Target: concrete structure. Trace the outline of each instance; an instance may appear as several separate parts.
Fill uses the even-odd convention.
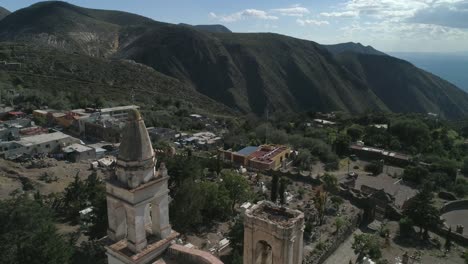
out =
[[[268,201],[262,201],[246,211],[244,218],[244,241],[243,264],[301,264],[303,259],[303,242],[304,220],[304,215],[301,211],[280,207]]]
[[[91,148],[91,147],[80,144],[73,144],[63,148],[62,149],[65,155],[65,158],[73,162],[78,162],[84,160],[95,159],[96,157],[96,153],[95,149]]]
[[[282,165],[283,161],[289,158],[291,151],[288,147],[279,145],[263,145],[258,147],[256,146],[250,146],[236,152],[230,150],[222,151],[223,155],[225,161],[229,161],[234,163],[251,169],[258,170],[274,170],[279,169]]]
[[[349,148],[350,152],[362,159],[371,160],[385,160],[386,163],[389,163],[404,166],[410,164],[412,161],[412,156],[396,152],[389,151],[384,149],[376,148],[363,145],[362,142],[358,144],[351,144]]]
[[[14,141],[4,142],[0,142],[0,155],[2,155],[7,159],[18,157],[25,154],[28,155],[47,154],[60,151],[62,148],[75,143],[80,143],[79,139],[72,137],[61,132],[55,132],[53,133],[36,135],[34,136],[24,137],[18,140]]]
[[[187,145],[194,145],[202,149],[212,149],[218,147],[219,147],[222,138],[218,136],[212,132],[207,131],[203,131],[203,132],[194,133],[193,135],[182,140],[183,143]]]
[[[172,244],[179,233],[172,230],[169,220],[169,198],[168,181],[169,177],[164,163],[156,170],[156,159],[145,124],[137,110],[131,110],[124,131],[119,153],[114,172],[106,183],[108,218],[108,243],[106,247],[109,264],[129,264],[166,263],[163,258],[170,258],[172,263],[200,263],[213,264],[221,262],[208,253],[190,249],[185,249]]]

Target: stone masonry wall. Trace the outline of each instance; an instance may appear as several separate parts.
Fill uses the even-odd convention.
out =
[[[321,250],[314,249],[309,255],[304,258],[303,264],[322,264],[328,257],[332,255],[335,251],[349,236],[353,234],[353,233],[359,225],[362,217],[362,212],[352,215],[349,220],[348,225],[344,227],[335,235],[325,241]]]
[[[171,259],[175,259],[178,263],[191,264],[224,264],[220,260],[209,253],[204,251],[189,248],[176,244],[169,246],[168,255]]]

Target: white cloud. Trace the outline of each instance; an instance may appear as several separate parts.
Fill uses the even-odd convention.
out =
[[[218,19],[222,22],[235,22],[241,20],[252,18],[254,19],[271,20],[276,20],[279,18],[276,16],[271,15],[266,12],[266,11],[254,9],[247,9],[228,15],[217,15],[212,12],[210,14],[213,18],[217,18]]]
[[[351,0],[347,2],[346,1],[344,11],[350,11],[358,13],[362,17],[368,16],[374,18],[378,19],[395,18],[404,18],[412,16],[418,10],[428,7],[430,3],[437,0]]]
[[[450,3],[440,3],[434,6],[433,6],[419,10],[411,17],[406,21],[414,23],[431,24],[444,26],[458,28],[468,28],[468,1],[464,2]]]
[[[359,15],[357,11],[344,11],[340,12],[324,12],[320,13],[321,16],[330,17],[357,17]]]
[[[217,18],[217,16],[214,12],[210,12],[209,15],[211,18]]]
[[[306,8],[299,5],[295,5],[290,7],[284,8],[279,8],[270,10],[275,13],[278,13],[283,16],[288,16],[301,17],[305,15],[310,13],[310,11]]]
[[[320,13],[324,16],[331,16],[336,17],[346,15],[353,15],[363,17],[370,17],[376,19],[384,19],[403,20],[414,16],[418,12],[422,10],[432,10],[438,7],[442,7],[453,10],[460,8],[468,8],[468,0],[347,0],[343,5],[342,9],[338,11],[327,13]]]
[[[327,21],[316,20],[310,19],[297,19],[296,22],[300,25],[302,26],[311,25],[319,26],[324,25],[329,25],[329,22]]]

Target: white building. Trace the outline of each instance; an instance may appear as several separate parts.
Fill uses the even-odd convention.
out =
[[[58,151],[62,148],[75,143],[80,143],[79,139],[75,138],[61,132],[53,132],[55,133],[43,134],[21,138],[20,140],[4,142],[0,142],[0,155],[2,155],[7,159],[15,158],[25,154],[30,155],[43,154],[47,154]]]

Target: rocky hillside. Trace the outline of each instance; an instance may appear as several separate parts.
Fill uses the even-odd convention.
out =
[[[0,21],[0,41],[27,41],[63,49],[69,51],[74,51],[98,57],[106,57],[128,43],[134,38],[149,27],[163,24],[144,17],[123,12],[98,10],[81,8],[64,2],[54,1],[48,1],[35,4],[27,8],[21,9],[13,13],[4,19]]]
[[[179,103],[193,106],[193,111],[223,114],[230,114],[231,110],[219,103],[199,93],[191,87],[174,78],[162,74],[148,66],[125,60],[112,60],[88,56],[77,53],[73,54],[62,52],[54,48],[46,48],[35,45],[11,43],[0,43],[0,61],[6,61],[15,64],[6,66],[0,64],[0,88],[15,89],[23,97],[15,99],[21,102],[28,102],[24,107],[33,109],[44,105],[61,109],[79,108],[88,106],[98,99],[103,100],[108,105],[129,104],[134,102],[142,106],[146,109],[159,109],[171,102],[179,101]]]
[[[43,2],[13,13],[0,22],[0,40],[32,42],[61,49],[69,53],[74,53],[109,59],[130,60],[149,66],[166,76],[179,80],[183,85],[231,108],[246,113],[252,112],[261,115],[268,111],[294,112],[343,110],[353,112],[362,112],[372,110],[402,112],[436,112],[448,118],[458,118],[468,114],[468,95],[451,84],[408,63],[388,56],[370,47],[365,47],[360,44],[348,43],[329,46],[323,46],[311,41],[302,40],[276,34],[258,33],[229,33],[183,25],[177,25],[157,22],[140,16],[122,12],[86,9],[61,2]]]

